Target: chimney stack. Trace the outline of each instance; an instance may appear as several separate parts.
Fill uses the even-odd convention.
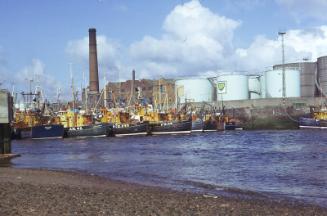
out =
[[[97,52],[96,33],[96,29],[94,28],[90,28],[89,31],[89,89],[90,93],[99,93],[99,87],[98,68]]]

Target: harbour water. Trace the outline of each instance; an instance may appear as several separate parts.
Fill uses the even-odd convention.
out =
[[[327,134],[323,131],[315,131],[294,130],[290,131],[238,131],[203,133],[187,135],[146,136],[134,137],[40,140],[27,140],[13,141],[12,146],[13,152],[23,155],[11,161],[10,166],[22,168],[39,168],[80,171],[129,182],[197,192],[214,195],[241,196],[245,198],[264,198],[298,200],[302,202],[317,204],[327,208]]]

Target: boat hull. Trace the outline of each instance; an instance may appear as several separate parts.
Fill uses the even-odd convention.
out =
[[[142,123],[140,124],[134,124],[130,125],[118,124],[113,125],[113,131],[112,135],[115,136],[125,136],[142,135],[147,135],[148,131],[148,123]]]
[[[31,137],[34,139],[40,139],[59,138],[63,138],[64,134],[64,127],[61,125],[58,124],[54,125],[45,125],[33,126],[31,130]]]
[[[12,134],[12,139],[23,139],[32,138],[32,131],[31,127],[27,128],[14,128]]]
[[[90,137],[109,136],[112,132],[112,124],[96,124],[92,125],[77,127],[66,128],[65,131],[65,137]]]
[[[192,129],[192,123],[193,122],[190,120],[185,121],[167,122],[151,124],[150,127],[149,135],[171,134],[177,134],[190,133]]]
[[[205,132],[212,131],[216,131],[218,130],[217,121],[213,120],[215,121],[205,121],[203,125],[203,131]]]
[[[203,129],[204,125],[202,120],[194,120],[196,121],[192,121],[192,132],[203,132]]]
[[[318,120],[313,118],[309,118],[301,117],[299,120],[299,128],[302,129],[327,129],[327,121],[325,120]]]

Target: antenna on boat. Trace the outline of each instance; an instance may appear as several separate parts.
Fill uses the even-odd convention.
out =
[[[104,89],[103,87],[104,91],[104,107],[107,108],[107,83],[106,74],[104,74]]]
[[[135,103],[135,70],[132,70],[132,76],[131,85],[130,96],[128,104],[128,107]]]
[[[282,95],[285,100],[286,95],[286,91],[285,74],[285,56],[284,39],[284,35],[287,33],[284,31],[280,31],[279,30],[278,35],[281,36],[282,50],[282,86],[283,84],[282,89]]]
[[[56,94],[57,98],[56,99],[59,107],[60,109],[60,102],[61,88],[59,87],[57,87],[57,93]]]
[[[161,104],[161,81],[160,83],[161,79],[162,78],[159,78],[158,82],[159,96],[158,94],[159,99],[158,97],[159,105],[159,111],[161,112],[162,109]]]
[[[14,97],[15,91],[15,84],[12,82],[11,81],[12,89],[11,96]]]

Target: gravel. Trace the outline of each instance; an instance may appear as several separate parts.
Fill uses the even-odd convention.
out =
[[[244,200],[236,198],[230,198],[183,192],[174,191],[157,187],[151,187],[117,181],[82,173],[40,170],[8,168],[0,168],[0,215],[32,215],[107,215],[166,215],[170,216],[177,215],[327,215],[327,209],[312,205],[307,205],[296,203],[280,202],[268,200]]]

